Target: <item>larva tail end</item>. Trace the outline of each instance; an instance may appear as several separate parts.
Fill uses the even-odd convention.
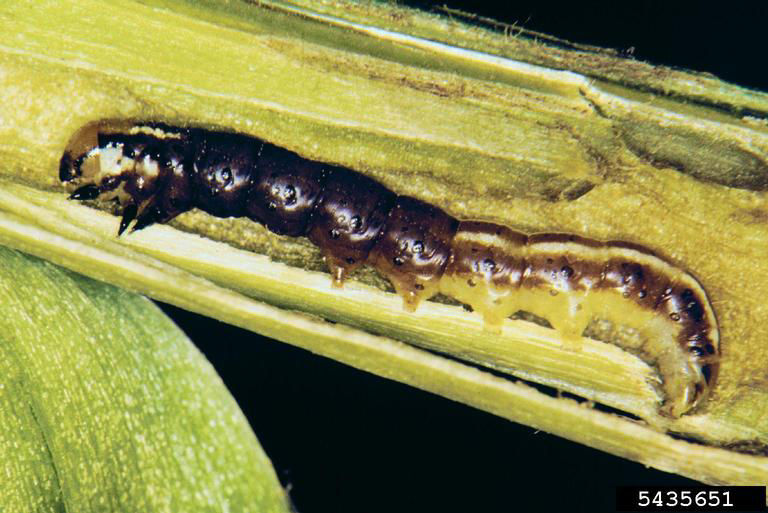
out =
[[[661,359],[659,363],[665,380],[664,384],[667,391],[667,398],[659,410],[662,415],[673,418],[678,418],[683,415],[693,412],[703,405],[714,387],[719,367],[719,360],[716,356],[704,357],[706,358],[688,360],[685,366],[679,365],[670,372],[663,369],[665,362]]]

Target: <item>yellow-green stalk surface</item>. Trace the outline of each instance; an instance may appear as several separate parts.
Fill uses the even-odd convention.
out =
[[[506,47],[501,40],[408,11],[406,16],[381,16],[389,7],[355,8],[349,22],[278,4],[161,1],[142,3],[123,0],[107,3],[85,1],[52,3],[18,2],[0,7],[0,90],[7,101],[0,105],[0,172],[8,178],[0,184],[0,241],[84,273],[256,331],[620,455],[709,482],[768,483],[768,459],[716,448],[738,446],[761,454],[768,442],[768,397],[764,383],[768,274],[764,258],[768,244],[766,189],[768,130],[759,120],[740,117],[740,111],[766,112],[767,97],[697,75],[669,73],[670,83],[648,82],[644,69],[606,55],[569,54],[570,71],[550,69],[484,52],[525,57],[522,46]],[[712,298],[722,330],[723,362],[719,385],[705,409],[673,421],[655,415],[660,402],[654,368],[609,344],[587,340],[581,354],[562,349],[559,334],[527,322],[509,320],[501,337],[482,332],[480,320],[454,305],[428,303],[415,314],[405,313],[379,277],[361,272],[343,291],[330,289],[318,252],[304,240],[276,237],[248,220],[220,220],[196,212],[182,216],[174,225],[207,239],[162,226],[116,240],[116,218],[66,201],[57,177],[58,160],[70,136],[84,124],[103,119],[152,120],[237,131],[266,139],[315,159],[341,164],[368,174],[395,191],[437,204],[459,218],[487,219],[527,231],[555,231],[640,243],[696,275]],[[408,342],[581,395],[646,419],[653,428],[558,400],[391,340]],[[538,47],[530,62],[552,64],[541,57],[563,52]],[[701,445],[687,444],[663,434],[667,430],[701,440]],[[291,308],[341,323],[332,325],[285,310]],[[385,18],[387,31],[369,25]],[[470,52],[450,45],[453,37]]]

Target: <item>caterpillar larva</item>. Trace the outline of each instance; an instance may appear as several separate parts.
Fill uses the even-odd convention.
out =
[[[340,286],[348,273],[363,264],[373,266],[391,281],[409,311],[439,292],[468,305],[484,317],[487,328],[498,331],[504,318],[522,310],[547,319],[554,328],[576,339],[594,317],[637,328],[646,341],[645,351],[656,356],[667,397],[662,411],[676,417],[699,405],[715,384],[719,363],[719,334],[715,316],[705,291],[694,277],[640,247],[621,242],[602,242],[567,234],[524,234],[493,223],[457,220],[439,208],[408,196],[398,195],[356,171],[302,158],[297,154],[252,137],[197,129],[172,128],[159,125],[143,125],[117,131],[85,129],[71,141],[61,160],[60,179],[78,186],[71,199],[117,199],[122,206],[121,235],[135,219],[134,230],[169,220],[194,207],[219,217],[248,217],[278,234],[307,237],[322,250],[336,286]]]

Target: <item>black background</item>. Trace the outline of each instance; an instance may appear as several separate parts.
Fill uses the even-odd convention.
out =
[[[682,485],[695,483],[681,477],[657,471],[510,422],[433,395],[359,371],[275,341],[173,308],[163,306],[213,363],[242,408],[300,512],[523,511],[613,511],[615,485]],[[446,4],[577,42],[626,50],[633,46],[635,59],[708,72],[741,85],[768,90],[765,71],[765,27],[768,9],[762,1],[745,5],[732,2],[711,3],[643,2],[540,4],[525,2],[503,8],[489,2],[452,2]],[[429,2],[410,2],[415,6],[430,8]]]

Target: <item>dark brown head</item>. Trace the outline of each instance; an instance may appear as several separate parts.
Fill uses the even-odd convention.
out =
[[[73,197],[77,199],[90,199],[98,196],[102,199],[117,199],[123,204],[140,204],[155,195],[160,183],[161,167],[159,156],[162,143],[156,138],[143,134],[98,133],[95,139],[97,144],[76,157],[67,150],[62,158],[59,172],[60,180],[81,186]]]

